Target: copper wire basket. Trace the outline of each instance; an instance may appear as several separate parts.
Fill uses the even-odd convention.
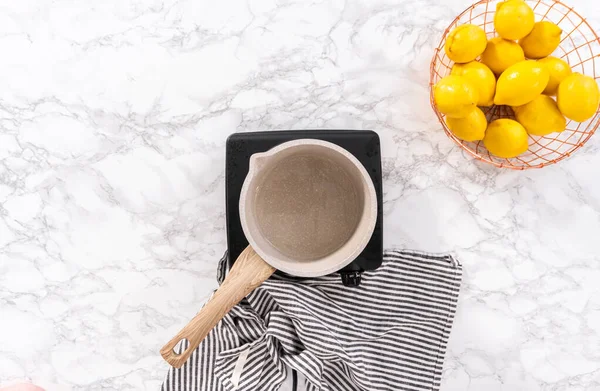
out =
[[[459,139],[452,134],[445,122],[445,116],[438,111],[433,101],[433,86],[443,77],[449,75],[453,64],[444,51],[445,38],[451,30],[460,25],[469,23],[482,27],[489,38],[495,36],[493,19],[496,6],[501,0],[481,0],[462,12],[447,28],[431,62],[430,73],[430,98],[431,104],[447,135],[463,149],[476,158],[500,167],[522,170],[530,168],[540,168],[557,162],[569,156],[583,145],[594,133],[600,124],[600,109],[590,119],[581,123],[568,120],[565,131],[544,136],[529,136],[529,150],[518,157],[508,159],[496,157],[488,152],[481,141],[475,142],[467,142]],[[555,23],[563,30],[562,39],[559,46],[552,55],[566,61],[574,72],[578,72],[595,78],[597,82],[600,78],[600,39],[586,20],[570,7],[558,1],[550,0],[525,0],[535,13],[536,21],[547,20]],[[514,118],[514,114],[509,106],[494,106],[483,109],[489,122],[499,118]]]

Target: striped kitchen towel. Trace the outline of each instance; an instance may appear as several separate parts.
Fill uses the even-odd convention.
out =
[[[276,274],[265,282],[232,310],[207,337],[182,368],[169,370],[162,387],[162,391],[273,391],[277,390],[336,391],[397,391],[401,390],[430,391],[439,389],[444,355],[456,308],[462,274],[461,265],[452,256],[427,254],[413,251],[386,251],[381,268],[363,274],[361,286],[344,288],[338,275],[302,279]],[[219,264],[219,282],[223,277],[226,266],[225,257]]]

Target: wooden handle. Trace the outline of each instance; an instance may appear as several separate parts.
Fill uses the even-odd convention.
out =
[[[264,261],[249,245],[239,256],[220,287],[196,316],[172,339],[160,350],[162,357],[173,367],[180,368],[209,333],[226,314],[247,295],[266,280],[274,273],[275,269]],[[186,349],[180,353],[176,353],[174,349],[179,342],[186,338],[189,343]]]

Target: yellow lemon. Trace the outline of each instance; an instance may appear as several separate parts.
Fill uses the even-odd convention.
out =
[[[530,33],[519,41],[519,43],[523,50],[527,58],[536,59],[542,58],[550,55],[559,45],[562,31],[556,24],[547,21],[536,22]]]
[[[557,100],[558,106],[563,115],[570,119],[580,122],[582,122],[592,117],[596,112],[598,108],[600,100],[600,93],[598,85],[592,77],[587,76],[576,73],[572,73],[563,80],[559,85],[557,93]]]
[[[487,122],[485,115],[480,108],[476,107],[471,110],[471,111],[465,118],[454,118],[446,117],[446,123],[453,134],[460,139],[467,141],[472,141],[481,140],[484,138]]]
[[[562,132],[566,126],[566,118],[561,114],[555,101],[551,97],[544,95],[540,95],[533,100],[525,105],[514,108],[515,115],[517,120],[526,130],[529,134],[533,135],[544,136],[551,133],[558,132]]]
[[[476,88],[465,78],[461,76],[450,75],[441,79],[434,87],[434,100],[439,111],[447,116],[456,118],[465,117],[476,105],[478,98],[478,94]]]
[[[492,121],[487,127],[485,136],[483,142],[487,150],[492,154],[502,158],[510,158],[518,156],[528,150],[528,136],[526,131],[522,125],[511,119],[504,118]]]
[[[571,74],[572,72],[568,64],[564,61],[555,57],[549,56],[541,59],[537,62],[544,64],[548,68],[550,75],[549,81],[543,93],[549,95],[555,95],[561,81]]]
[[[445,44],[445,51],[448,57],[453,61],[457,63],[466,63],[472,61],[477,57],[485,50],[487,42],[487,38],[483,29],[478,26],[470,24],[466,24],[457,27],[448,34]]]
[[[498,4],[494,16],[494,26],[499,35],[504,38],[510,40],[517,40],[522,38],[529,34],[534,26],[534,12],[523,0],[508,0]]]
[[[478,91],[479,98],[477,102],[477,106],[489,106],[493,105],[493,98],[495,93],[496,83],[496,78],[492,71],[485,65],[476,61],[465,64],[455,64],[451,70],[451,74],[465,77],[469,81],[473,84]]]
[[[531,101],[536,97],[541,94],[548,84],[549,76],[549,72],[547,68],[536,61],[529,60],[523,61],[513,65],[503,72],[498,80],[494,100],[495,104],[500,105],[521,106]]]
[[[509,67],[514,64],[525,60],[523,49],[515,42],[498,37],[490,39],[485,50],[481,56],[481,62],[489,67],[494,73],[498,75],[500,74]]]

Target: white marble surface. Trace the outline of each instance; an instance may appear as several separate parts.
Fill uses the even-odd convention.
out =
[[[382,139],[385,186],[385,245],[432,251],[455,251],[465,266],[464,287],[448,353],[442,391],[600,390],[600,138],[597,134],[577,155],[555,166],[528,172],[503,171],[469,160],[441,131],[428,103],[428,64],[445,25],[470,3],[466,0],[325,0],[321,1],[251,0],[89,0],[3,0],[0,11],[0,385],[28,378],[51,390],[157,390],[166,368],[157,351],[199,308],[215,285],[214,268],[225,247],[224,212],[224,148],[226,136],[237,131],[317,127],[375,129]],[[600,12],[594,0],[568,0],[596,28],[600,28]]]

